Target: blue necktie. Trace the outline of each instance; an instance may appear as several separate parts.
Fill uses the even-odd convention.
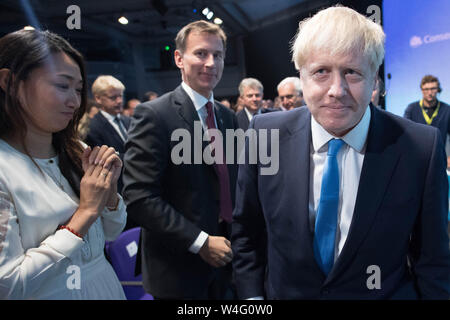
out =
[[[340,139],[333,139],[328,142],[328,150],[327,157],[322,179],[320,198],[316,216],[314,242],[314,255],[319,266],[326,276],[330,272],[334,262],[335,239],[337,224],[337,219],[339,200],[339,170],[336,155],[344,142]]]

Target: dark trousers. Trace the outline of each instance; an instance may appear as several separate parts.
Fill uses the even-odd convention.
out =
[[[215,269],[215,275],[209,285],[207,291],[204,296],[195,297],[194,300],[233,300],[237,299],[236,291],[234,284],[232,280],[232,264],[230,261],[226,266]],[[224,221],[219,223],[219,232],[214,236],[222,236],[230,240],[231,230],[231,224],[229,224]],[[153,296],[155,300],[179,300],[181,299],[176,297],[172,298],[162,298]]]

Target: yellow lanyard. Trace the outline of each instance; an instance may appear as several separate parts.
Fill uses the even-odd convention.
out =
[[[438,105],[436,109],[431,117],[432,118],[430,118],[425,110],[424,111],[423,104],[423,99],[421,99],[419,104],[422,110],[423,115],[425,120],[428,125],[432,125],[431,124],[433,120],[438,114],[438,113],[440,106],[440,101],[438,101]]]

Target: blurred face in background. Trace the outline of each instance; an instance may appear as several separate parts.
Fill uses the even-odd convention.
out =
[[[257,112],[262,105],[263,96],[263,92],[259,89],[251,87],[245,87],[243,91],[243,93],[241,97],[241,101],[245,108],[246,108],[252,113],[253,113]]]
[[[123,104],[123,90],[114,88],[110,86],[103,94],[94,96],[95,100],[99,107],[104,111],[114,116],[122,112]]]
[[[438,82],[427,82],[429,83],[424,83],[421,88],[422,90],[423,98],[425,105],[429,106],[433,106],[437,101],[438,88],[439,88]]]
[[[132,99],[127,102],[127,108],[123,110],[123,114],[126,116],[132,116],[137,105],[139,105],[141,102],[139,100],[135,99]]]
[[[303,99],[299,94],[298,90],[296,90],[294,84],[292,83],[287,83],[279,88],[278,93],[282,106],[286,109],[289,110],[303,105]]]

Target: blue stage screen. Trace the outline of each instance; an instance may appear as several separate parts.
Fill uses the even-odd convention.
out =
[[[420,82],[423,76],[429,74],[436,76],[440,81],[443,90],[438,99],[450,104],[450,0],[434,0],[430,1],[422,0],[383,0],[383,24],[386,35],[385,76],[385,83],[387,92],[386,99],[386,110],[402,116],[408,104],[421,99],[422,95],[420,88]],[[388,80],[388,74],[392,76]]]

